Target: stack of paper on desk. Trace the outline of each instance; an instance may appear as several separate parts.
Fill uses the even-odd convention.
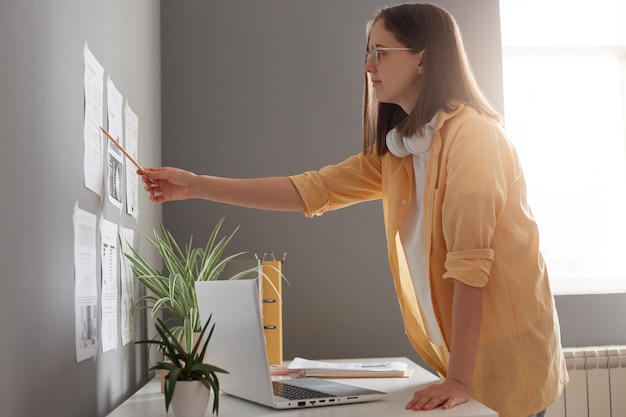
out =
[[[299,372],[300,376],[309,377],[334,378],[355,378],[362,377],[366,378],[381,377],[409,377],[412,371],[405,362],[387,362],[365,363],[326,362],[314,361],[297,357],[289,364],[288,368],[293,372]]]

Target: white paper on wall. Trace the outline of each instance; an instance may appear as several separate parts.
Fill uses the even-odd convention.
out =
[[[130,261],[124,257],[123,253],[128,252],[128,247],[133,246],[134,238],[134,230],[122,227],[120,230],[120,237],[121,243],[120,248],[121,266],[120,270],[121,282],[120,319],[121,327],[122,346],[134,340],[135,336],[134,318],[132,312],[132,308],[135,302],[134,295],[134,276],[130,268]]]
[[[118,263],[118,228],[116,224],[101,217],[100,227],[101,237],[101,250],[102,284],[101,296],[102,314],[101,335],[102,351],[105,352],[116,348],[118,344],[117,307],[119,286]]]
[[[97,337],[97,274],[96,267],[97,263],[96,240],[96,215],[80,209],[76,203],[73,214],[74,234],[75,293],[75,330],[76,360],[79,362],[96,355],[98,346]]]
[[[116,207],[121,209],[123,196],[123,169],[124,157],[122,153],[108,138],[104,138],[107,150],[107,172],[106,176],[107,192],[108,201]],[[118,143],[123,144],[122,140],[123,136],[122,109],[123,98],[109,77],[107,80],[107,99],[108,109],[107,114],[108,126],[107,131]]]
[[[126,163],[126,210],[129,215],[137,219],[139,214],[138,200],[139,192],[139,179],[136,172],[137,168],[131,163]],[[125,111],[125,149],[135,161],[138,161],[138,118],[127,102],[124,109]]]
[[[84,132],[83,136],[84,144],[83,166],[85,187],[102,197],[104,178],[102,163],[102,137],[100,129],[103,118],[103,97],[104,87],[103,82],[104,70],[88,48],[87,44],[85,44],[84,51],[84,103],[85,107],[84,112]]]

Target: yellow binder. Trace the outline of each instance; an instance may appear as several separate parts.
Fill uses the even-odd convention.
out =
[[[282,318],[282,301],[281,297],[282,291],[281,281],[282,274],[281,272],[282,262],[274,260],[270,261],[263,260],[262,265],[262,302],[263,322],[267,351],[269,365],[282,365],[283,359],[283,341]]]

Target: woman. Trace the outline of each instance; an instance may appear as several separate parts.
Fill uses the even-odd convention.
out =
[[[540,415],[557,399],[568,379],[560,346],[559,328],[545,265],[538,247],[538,230],[527,204],[524,178],[516,152],[503,133],[498,115],[479,91],[468,64],[458,27],[451,14],[434,5],[409,4],[380,10],[368,26],[368,43],[365,66],[364,151],[336,165],[289,177],[234,179],[204,176],[173,168],[153,168],[140,173],[153,202],[198,198],[267,210],[301,211],[309,217],[366,200],[382,199],[389,251],[389,260],[408,338],[421,357],[443,377],[441,382],[417,391],[407,404],[407,409],[426,410],[439,406],[450,408],[473,397],[507,417]]]

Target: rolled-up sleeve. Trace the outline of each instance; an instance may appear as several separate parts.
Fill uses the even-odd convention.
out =
[[[449,252],[446,257],[445,266],[446,271],[443,277],[445,279],[453,278],[470,286],[482,288],[486,285],[489,279],[491,271],[491,267],[494,259],[494,251],[491,249],[477,249],[475,250],[468,250],[456,252]]]
[[[322,179],[318,172],[314,171],[310,171],[302,174],[291,176],[289,177],[299,193],[305,205],[304,215],[308,217],[312,217],[316,215],[321,215],[327,210],[329,202],[329,196]]]
[[[304,214],[309,217],[320,215],[327,211],[342,208],[359,202],[377,199],[381,197],[381,176],[379,159],[373,155],[358,154],[347,159],[339,164],[327,166],[317,171],[311,171],[289,177],[296,188],[305,205]]]

